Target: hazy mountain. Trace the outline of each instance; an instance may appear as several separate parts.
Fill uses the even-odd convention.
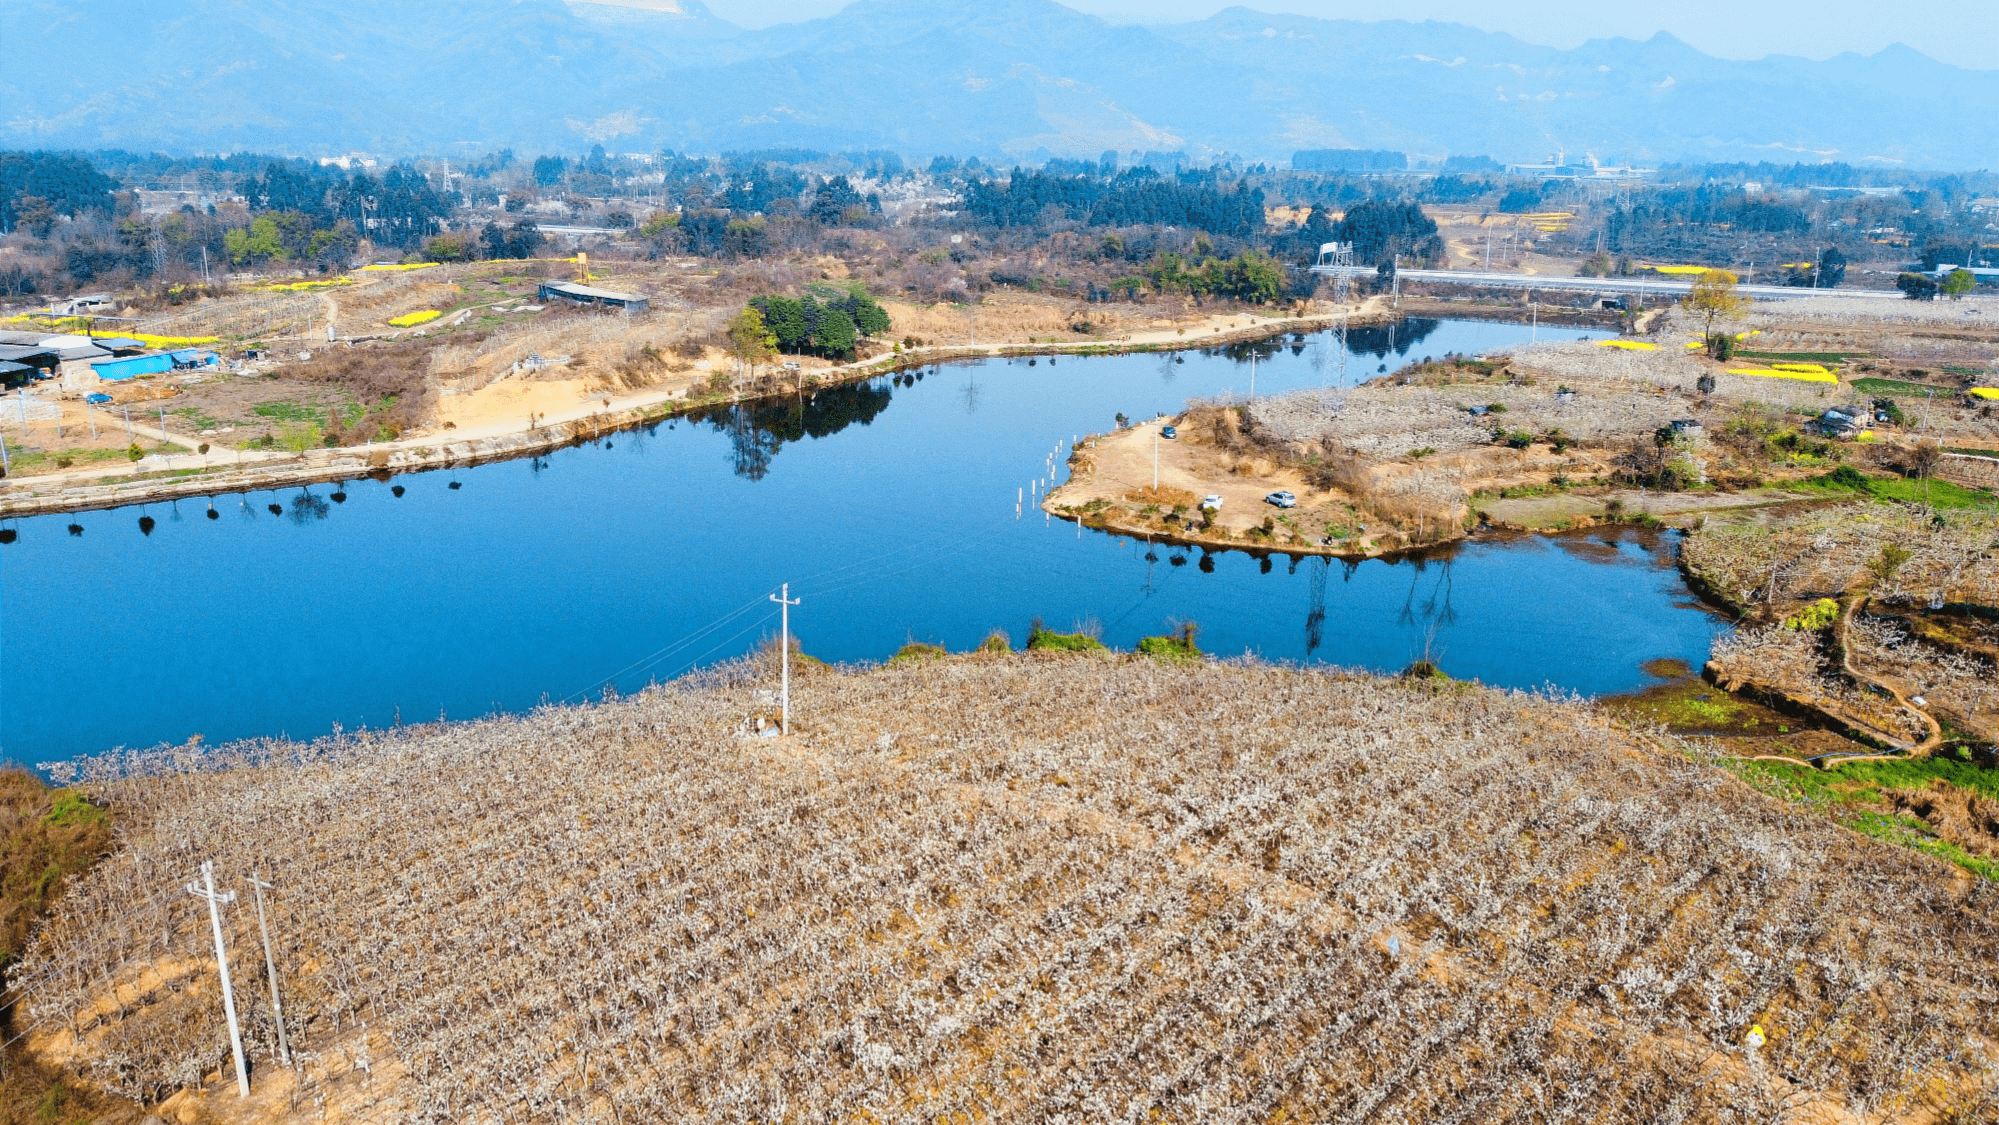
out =
[[[1664,34],[1642,42],[1614,38],[1563,51],[1453,24],[1319,20],[1232,8],[1204,21],[1163,27],[1117,26],[1046,0],[863,0],[829,18],[747,32],[716,18],[695,0],[345,0],[145,0],[15,0],[0,7],[0,40],[16,47],[0,77],[0,145],[455,153],[501,146],[572,152],[600,140],[613,150],[886,147],[914,156],[940,152],[1017,158],[1172,148],[1282,161],[1298,148],[1360,147],[1533,159],[1557,150],[1612,159],[1884,160],[1926,167],[1985,167],[1999,150],[1999,72],[1958,70],[1902,47],[1817,62],[1779,56],[1751,63],[1713,59]]]

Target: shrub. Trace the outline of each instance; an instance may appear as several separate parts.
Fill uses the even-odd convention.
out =
[[[144,453],[140,446],[134,441],[128,448],[126,452],[128,459],[133,462],[137,462],[143,458]]]
[[[1782,625],[1786,628],[1807,631],[1818,631],[1829,627],[1838,619],[1839,609],[1838,602],[1830,598],[1822,598],[1785,620]]]
[[[939,645],[911,641],[903,646],[888,662],[891,665],[906,663],[913,663],[943,658],[948,654],[946,649]]]
[[[1097,639],[1084,632],[1063,634],[1047,630],[1038,620],[1031,626],[1026,646],[1027,651],[1083,652],[1106,651],[1106,647]]]
[[[1193,663],[1198,661],[1200,653],[1190,646],[1184,646],[1175,638],[1167,636],[1150,636],[1140,639],[1136,650],[1142,655],[1167,663]]]
[[[1138,642],[1137,650],[1140,654],[1162,662],[1184,664],[1197,662],[1202,654],[1194,642],[1199,629],[1194,621],[1183,621],[1165,635],[1144,637]]]

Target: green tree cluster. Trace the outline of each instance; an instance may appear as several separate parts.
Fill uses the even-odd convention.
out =
[[[1366,200],[1349,209],[1334,228],[1332,240],[1353,242],[1356,264],[1378,264],[1393,261],[1396,255],[1409,254],[1424,260],[1434,260],[1443,257],[1443,247],[1435,221],[1426,216],[1417,203],[1388,200]]]
[[[748,305],[758,313],[782,352],[848,358],[861,338],[888,332],[891,323],[885,310],[863,291],[858,290],[829,296],[822,302],[810,294],[796,299],[778,295],[753,298]]]
[[[342,219],[327,227],[316,226],[313,215],[297,211],[276,211],[258,215],[247,228],[232,229],[224,233],[224,247],[234,265],[251,265],[269,262],[292,262],[304,264],[344,265],[358,249],[359,233],[353,222]]]
[[[1191,266],[1176,252],[1163,253],[1148,272],[1155,286],[1163,292],[1182,291],[1198,296],[1210,295],[1230,298],[1253,304],[1265,304],[1277,299],[1283,288],[1285,280],[1284,268],[1270,255],[1256,251],[1248,251],[1228,259],[1208,257],[1197,267]]]

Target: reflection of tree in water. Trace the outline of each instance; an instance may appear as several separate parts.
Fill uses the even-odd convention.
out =
[[[1458,616],[1452,603],[1453,585],[1452,571],[1454,551],[1439,558],[1415,556],[1406,561],[1412,566],[1411,584],[1405,598],[1405,604],[1397,620],[1404,626],[1415,626],[1420,614],[1421,620],[1429,623],[1433,632],[1438,627],[1454,624]],[[1440,572],[1427,598],[1419,610],[1414,600],[1423,574],[1432,560],[1438,563]]]
[[[1325,618],[1325,591],[1332,560],[1322,556],[1311,562],[1308,577],[1310,589],[1310,605],[1306,621],[1306,653],[1309,658],[1322,644]]]
[[[1350,354],[1367,355],[1385,359],[1391,351],[1398,355],[1407,355],[1411,348],[1437,330],[1442,322],[1436,319],[1410,317],[1393,324],[1350,327],[1347,332],[1347,344]]]
[[[888,406],[893,394],[889,387],[876,381],[821,390],[807,398],[725,407],[689,417],[691,422],[706,422],[730,439],[733,471],[749,480],[762,480],[783,443],[828,436],[855,424],[867,425]]]
[[[330,505],[327,500],[303,489],[291,502],[288,515],[295,524],[304,525],[317,520],[324,520],[330,511]]]
[[[1227,344],[1215,349],[1215,353],[1238,363],[1248,363],[1253,357],[1260,361],[1268,361],[1284,349],[1282,336]]]
[[[981,390],[976,379],[976,368],[978,364],[966,364],[967,380],[965,385],[961,390],[961,395],[965,404],[965,410],[967,415],[975,414],[978,407],[981,395]]]

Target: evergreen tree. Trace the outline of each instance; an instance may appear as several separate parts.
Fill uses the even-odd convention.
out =
[[[818,319],[816,344],[825,354],[842,357],[851,356],[858,338],[855,322],[845,309],[833,306],[829,306],[822,309]]]

